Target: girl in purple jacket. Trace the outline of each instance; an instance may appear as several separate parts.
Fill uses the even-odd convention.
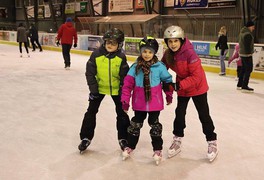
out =
[[[159,61],[156,55],[159,46],[157,41],[152,37],[148,36],[140,41],[140,50],[141,54],[138,58],[136,62],[131,67],[127,75],[124,80],[124,84],[122,90],[121,101],[123,105],[123,110],[127,112],[129,108],[130,100],[132,95],[132,108],[134,112],[134,116],[132,119],[128,128],[128,147],[125,148],[122,154],[124,160],[130,156],[131,152],[135,149],[139,139],[140,131],[147,116],[148,114],[148,122],[151,128],[150,133],[154,153],[153,157],[158,165],[162,157],[162,147],[163,143],[162,134],[162,125],[159,121],[160,112],[164,107],[162,92],[162,82],[166,84],[172,83],[172,77],[169,73],[166,67],[163,63]],[[167,105],[172,104],[172,98],[173,88],[166,90],[166,97]]]

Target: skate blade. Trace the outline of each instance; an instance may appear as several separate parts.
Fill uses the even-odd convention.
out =
[[[215,156],[214,157],[210,159],[211,158],[208,158],[210,163],[211,163],[215,160],[218,155],[218,151],[217,151]]]
[[[124,161],[128,159],[130,157],[128,156],[123,156],[122,159]]]
[[[156,161],[155,162],[157,166],[160,164],[161,160],[158,160]]]
[[[181,152],[181,150],[177,151],[176,152],[172,154],[168,153],[168,158],[171,158],[175,156]]]

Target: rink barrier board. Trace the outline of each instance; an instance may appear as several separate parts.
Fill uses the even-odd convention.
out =
[[[206,42],[192,41],[196,50],[198,49],[198,53],[202,61],[202,66],[206,72],[219,73],[220,71],[219,59],[217,56],[218,51],[214,51],[214,46],[215,42]],[[90,56],[94,49],[101,45],[102,41],[102,36],[84,35],[78,35],[78,45],[76,49],[71,48],[71,53]],[[126,52],[128,61],[134,62],[136,59],[139,52],[138,41],[141,39],[139,38],[126,37],[124,45],[124,51]],[[57,47],[55,41],[56,43],[56,34],[40,33],[40,42],[44,50],[61,51],[61,47]],[[3,44],[15,45],[18,46],[18,42],[15,42],[16,36],[16,31],[8,32],[5,38],[1,37],[1,30],[0,32],[0,43]],[[163,53],[167,48],[162,39],[157,39],[159,43],[159,50],[157,54],[158,58],[161,59]],[[235,63],[231,63],[231,67],[226,67],[226,75],[236,76],[236,67]],[[260,79],[264,80],[264,72],[260,71],[253,71],[250,78]],[[236,43],[230,43],[228,47],[234,47]],[[209,50],[214,57],[208,56]],[[260,45],[259,52],[263,49]],[[228,55],[234,52],[231,51]],[[128,55],[132,53],[134,55]],[[84,50],[88,48],[88,50]]]

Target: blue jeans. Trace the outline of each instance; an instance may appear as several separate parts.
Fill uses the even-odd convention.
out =
[[[221,50],[220,53],[220,63],[221,73],[225,73],[226,71],[225,64],[224,60],[225,62],[226,55],[228,51],[228,49],[224,49],[226,50]]]

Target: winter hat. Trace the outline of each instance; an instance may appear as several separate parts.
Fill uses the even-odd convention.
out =
[[[255,25],[253,21],[249,21],[246,23],[246,27],[256,26]]]
[[[69,16],[66,20],[66,22],[72,22],[72,18],[70,17]]]
[[[154,49],[150,47],[146,46],[144,48],[143,46],[140,50],[140,54],[141,53],[145,50],[147,49],[150,50],[154,55],[156,53]]]

